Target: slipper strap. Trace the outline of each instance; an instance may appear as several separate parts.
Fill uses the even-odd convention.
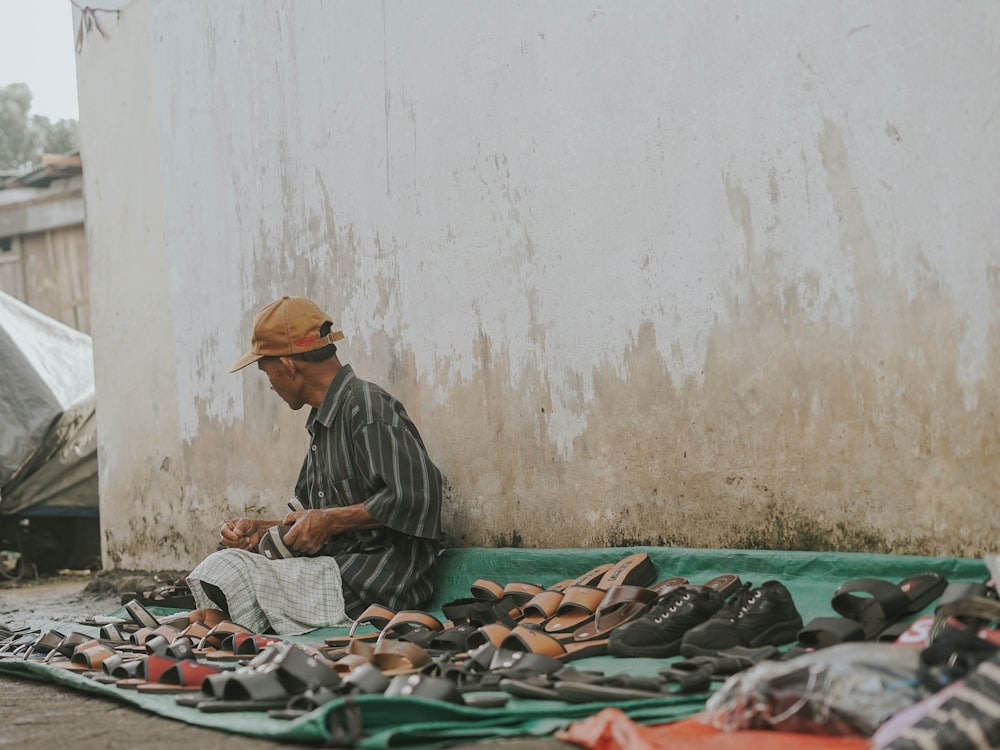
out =
[[[454,623],[467,622],[472,611],[472,606],[477,600],[471,597],[466,597],[452,600],[443,604],[441,611],[447,619]]]
[[[546,632],[564,631],[569,627],[578,624],[584,619],[593,615],[603,600],[607,592],[606,590],[594,587],[582,586],[572,586],[565,591],[562,601],[553,618],[545,626]]]
[[[416,630],[422,630],[441,631],[444,626],[436,617],[424,612],[412,610],[404,610],[394,615],[385,625],[379,638],[383,639],[389,634],[401,635]]]
[[[881,579],[856,579],[842,584],[835,593],[831,603],[834,610],[846,618],[864,623],[871,622],[876,620],[885,621],[893,620],[907,611],[911,603],[911,598],[897,585]],[[853,592],[868,593],[867,597],[855,596]],[[877,606],[877,614],[871,610],[872,606]]]
[[[528,651],[532,653],[541,654],[557,658],[566,654],[566,650],[560,642],[542,631],[520,626],[510,632],[501,644],[501,648]]]
[[[544,590],[540,585],[519,581],[516,581],[507,583],[503,590],[503,594],[510,597],[516,605],[520,607],[529,601],[533,597],[539,594]]]
[[[468,639],[472,633],[476,632],[477,628],[469,623],[462,623],[435,633],[426,646],[433,650],[456,653],[468,650]]]
[[[113,665],[105,671],[112,677],[119,679],[133,679],[139,677],[139,669],[143,666],[143,662],[139,660],[123,661],[115,662],[111,657],[102,664],[102,668],[110,662]]]
[[[353,670],[343,678],[344,689],[349,693],[382,694],[388,686],[390,680],[383,675],[377,667],[369,663]]]
[[[384,694],[386,697],[407,696],[419,697],[459,704],[465,703],[455,684],[448,679],[428,675],[414,674],[396,676],[391,681]]]
[[[645,586],[654,580],[656,573],[655,566],[647,553],[635,553],[626,557],[617,563],[601,579],[595,586],[606,591],[614,585],[634,585]]]
[[[466,637],[465,648],[470,649],[474,649],[485,644],[489,644],[496,647],[500,645],[512,629],[501,623],[494,623],[482,626],[476,629]]]
[[[605,563],[597,566],[588,571],[571,582],[570,586],[575,586],[579,585],[586,586],[592,586],[597,585],[608,572],[612,571],[614,567],[614,563]]]
[[[381,631],[386,625],[396,614],[394,611],[380,605],[373,604],[368,606],[352,624],[348,634],[349,637],[354,637],[360,624],[370,624]]]
[[[593,624],[583,625],[574,632],[574,640],[579,641],[593,638],[606,634],[623,623],[632,619],[660,596],[655,590],[637,586],[613,586],[607,593],[596,610]]]
[[[333,668],[339,675],[344,676],[352,673],[363,666],[371,664],[369,659],[357,654],[346,654],[335,661]]]
[[[240,673],[233,671],[224,671],[217,674],[207,676],[203,681],[202,686],[202,691],[208,699],[221,700],[225,691],[225,685],[232,679]]]
[[[135,675],[149,682],[157,682],[164,672],[178,662],[168,657],[151,654],[139,663]]]
[[[523,606],[522,611],[525,618],[537,618],[546,619],[554,615],[562,602],[564,595],[563,591],[547,590],[536,595]]]
[[[261,667],[261,671],[273,671],[285,686],[289,693],[300,693],[306,689],[324,686],[337,686],[340,682],[340,677],[330,663],[291,643],[275,646],[282,650],[270,661]]]
[[[157,681],[159,684],[174,685],[184,687],[200,686],[205,678],[212,674],[218,674],[221,670],[206,664],[202,664],[190,660],[178,662],[167,669],[162,673]]]
[[[492,601],[501,598],[504,593],[504,587],[492,581],[485,579],[478,579],[471,585],[471,591],[473,598],[479,601]]]
[[[430,663],[431,658],[426,650],[410,642],[388,640],[381,643],[377,646],[372,658],[372,663],[384,672],[389,672],[401,670],[416,670]]]
[[[53,649],[49,656],[54,658],[53,654],[57,654],[71,658],[75,650],[81,643],[94,642],[94,645],[99,642],[89,636],[76,632],[67,635],[64,640]]]
[[[71,659],[72,663],[85,666],[90,669],[96,669],[100,667],[105,659],[115,656],[117,652],[110,648],[103,645],[98,645],[83,649],[78,649],[73,655]]]
[[[221,649],[226,637],[238,632],[249,633],[253,633],[250,629],[237,623],[228,620],[224,620],[209,630],[209,632],[200,640],[198,648],[202,650],[208,648]]]
[[[235,674],[224,682],[222,701],[243,701],[262,702],[285,701],[290,697],[288,691],[276,673],[261,671],[250,671]]]

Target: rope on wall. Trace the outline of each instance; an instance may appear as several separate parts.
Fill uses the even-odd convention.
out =
[[[115,9],[95,8],[89,6],[82,6],[73,0],[69,1],[76,9],[80,11],[80,17],[75,38],[75,48],[78,55],[82,50],[85,35],[96,29],[106,40],[108,36],[97,15],[99,13],[114,13],[116,18],[120,17],[120,10]]]

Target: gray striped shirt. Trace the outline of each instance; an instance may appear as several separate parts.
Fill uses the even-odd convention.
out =
[[[383,528],[349,532],[331,537],[320,554],[335,556],[340,567],[347,613],[355,618],[370,604],[377,603],[394,610],[416,608],[433,594],[440,529],[442,474],[429,458],[421,438],[401,402],[380,387],[356,377],[350,365],[345,365],[334,377],[318,409],[313,409],[305,425],[312,439],[296,485],[296,495],[306,508],[338,507],[362,503]]]

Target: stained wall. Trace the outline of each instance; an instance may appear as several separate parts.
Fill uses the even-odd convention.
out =
[[[663,544],[705,547],[824,549],[975,555],[994,550],[998,532],[1000,368],[1000,191],[994,166],[1000,162],[1000,6],[988,2],[778,3],[545,2],[541,3],[306,3],[289,0],[134,0],[86,36],[78,61],[99,421],[105,565],[127,567],[189,566],[213,548],[219,520],[240,513],[278,514],[290,492],[305,445],[304,413],[290,413],[253,367],[231,376],[227,367],[245,350],[256,309],[285,292],[318,299],[346,332],[340,358],[402,397],[448,481],[445,523],[448,544],[546,547]]]

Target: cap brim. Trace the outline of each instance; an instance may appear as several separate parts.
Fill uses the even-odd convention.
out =
[[[265,355],[248,352],[246,354],[233,364],[229,372],[233,373],[263,358]]]

